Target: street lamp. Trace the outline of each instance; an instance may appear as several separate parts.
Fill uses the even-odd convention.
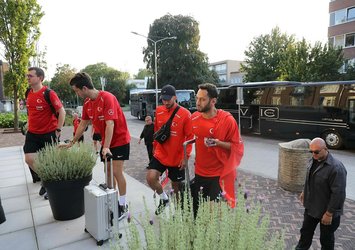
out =
[[[145,38],[154,43],[154,48],[155,66],[155,80],[156,98],[156,107],[158,107],[158,88],[157,71],[157,59],[156,44],[159,42],[170,39],[177,39],[177,37],[175,36],[169,37],[165,37],[161,39],[157,40],[154,40],[148,37],[133,31],[131,33],[136,35],[141,36]]]

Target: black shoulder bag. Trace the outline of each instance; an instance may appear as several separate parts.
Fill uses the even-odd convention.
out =
[[[172,122],[173,119],[178,110],[179,110],[180,106],[177,106],[173,112],[169,119],[159,130],[154,133],[153,137],[158,143],[162,144],[167,141],[167,140],[170,136],[170,130]]]

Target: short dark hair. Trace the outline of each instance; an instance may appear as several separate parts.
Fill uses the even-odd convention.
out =
[[[43,69],[42,69],[38,67],[31,67],[27,69],[29,70],[27,71],[34,71],[36,72],[36,76],[42,78],[42,82],[43,81],[45,77],[45,73],[44,73]]]
[[[80,73],[76,73],[74,77],[70,80],[69,84],[72,86],[74,86],[77,88],[82,89],[84,86],[88,88],[89,89],[94,89],[94,86],[91,78],[90,75],[84,72],[78,72]]]
[[[213,84],[209,83],[206,83],[198,85],[198,88],[204,90],[206,90],[209,98],[217,98],[218,96],[218,92],[217,87]]]

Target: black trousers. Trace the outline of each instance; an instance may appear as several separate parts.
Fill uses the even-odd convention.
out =
[[[312,244],[313,234],[319,222],[320,224],[320,241],[322,250],[334,250],[334,233],[340,225],[340,216],[334,217],[332,221],[331,225],[324,225],[320,223],[320,219],[315,218],[307,214],[305,210],[303,224],[301,230],[300,228],[301,235],[300,239],[295,249],[298,250],[305,250],[310,248]]]

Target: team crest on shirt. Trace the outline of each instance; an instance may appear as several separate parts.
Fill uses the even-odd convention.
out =
[[[102,108],[101,107],[97,107],[97,111],[100,112],[102,111]]]
[[[113,109],[109,109],[108,111],[108,115],[112,116],[114,113]]]
[[[177,126],[177,123],[176,122],[172,122],[172,126],[175,127]]]
[[[42,100],[41,99],[37,99],[37,103],[42,103]]]
[[[213,135],[214,134],[213,131],[215,129],[211,128],[210,128],[209,132],[211,132],[209,133]]]

